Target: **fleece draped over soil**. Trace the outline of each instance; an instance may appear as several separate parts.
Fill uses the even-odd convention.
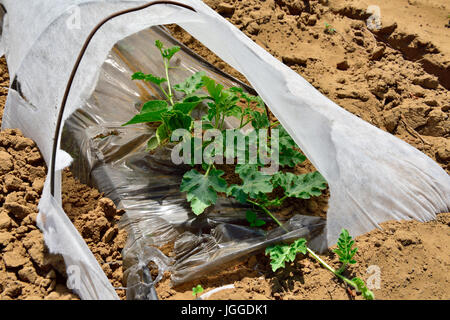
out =
[[[273,55],[299,73],[324,94],[352,113],[407,142],[437,161],[446,171],[450,173],[450,97],[449,88],[450,44],[445,25],[450,6],[446,0],[420,1],[378,1],[382,11],[383,28],[378,32],[369,31],[365,24],[367,3],[363,1],[273,1],[227,1],[205,0],[209,5]],[[78,299],[66,288],[64,265],[59,257],[48,254],[41,234],[35,225],[37,207],[46,173],[45,165],[31,137],[25,138],[17,129],[0,132],[0,299]],[[348,275],[361,276],[366,282],[370,277],[367,267],[378,266],[381,273],[380,289],[373,290],[377,299],[448,299],[450,227],[449,214],[441,214],[436,221],[421,223],[414,221],[384,223],[381,230],[375,230],[357,238],[357,264],[348,269]],[[157,287],[161,299],[192,299],[191,288],[200,282],[206,290],[232,283],[236,288],[213,294],[212,299],[352,299],[345,286],[334,280],[331,274],[309,259],[299,259],[280,272],[271,272],[268,258],[260,254],[228,267],[214,276],[207,276],[198,282],[171,289],[168,276]],[[122,213],[96,190],[81,184],[67,170],[64,174],[63,206],[114,286],[122,287],[122,263],[120,253],[127,235],[116,227],[116,223]],[[244,81],[243,77],[178,27],[170,26],[171,33],[214,65]],[[0,64],[0,116],[3,112],[9,81],[6,63],[3,58]],[[315,201],[301,209],[303,214],[320,212]],[[333,266],[339,266],[337,257],[331,252],[322,257]],[[324,31],[326,22],[337,30],[333,35]],[[118,290],[119,296],[124,297],[124,290]]]

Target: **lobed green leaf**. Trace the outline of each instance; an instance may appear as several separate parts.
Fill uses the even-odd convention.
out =
[[[271,262],[270,263],[274,272],[280,268],[284,268],[286,262],[291,262],[295,261],[295,259],[298,253],[306,254],[307,250],[306,242],[307,242],[305,238],[300,238],[292,243],[291,245],[283,244],[279,244],[268,247],[265,252],[266,255],[269,255]]]
[[[320,173],[318,171],[314,172],[300,175],[296,175],[292,173],[288,172],[279,172],[274,175],[272,181],[275,186],[281,186],[288,197],[304,199],[309,199],[313,196],[320,196],[323,190],[327,189],[327,182]]]
[[[268,128],[270,125],[270,123],[266,113],[264,112],[255,111],[251,111],[250,114],[251,115],[253,119],[252,121],[252,125],[255,129],[259,129]]]
[[[170,133],[178,129],[183,129],[190,130],[192,123],[193,119],[189,116],[178,110],[173,110],[162,113],[161,116],[162,120],[165,124]]]
[[[292,173],[288,172],[287,173],[279,172],[274,175],[272,181],[275,186],[280,186],[284,189],[285,193],[288,197],[293,197],[303,199],[309,199],[313,196],[319,196],[322,194],[322,190],[325,190],[327,186],[327,182],[318,171],[301,175],[296,175]]]
[[[144,80],[144,81],[153,83],[159,86],[160,85],[165,82],[167,82],[167,79],[158,77],[151,74],[145,74],[141,72],[137,72],[132,75],[132,80]]]
[[[279,163],[281,166],[285,166],[294,167],[298,164],[302,163],[306,160],[306,156],[301,153],[301,152],[291,148],[289,149],[282,149],[279,154]]]
[[[146,123],[157,122],[162,121],[162,114],[166,112],[168,110],[166,109],[161,109],[161,110],[150,112],[141,113],[133,117],[131,120],[121,126],[132,125],[130,124]]]
[[[173,108],[174,110],[178,110],[184,113],[185,114],[190,114],[194,108],[195,109],[204,99],[204,97],[195,96],[191,96],[191,97],[184,99],[183,102],[176,103]]]
[[[191,95],[197,91],[204,85],[203,82],[202,77],[206,77],[206,73],[204,71],[200,71],[188,78],[183,82],[179,84],[174,85],[174,89],[178,91],[183,92],[187,95]]]
[[[243,191],[242,186],[236,185],[232,185],[228,187],[227,192],[227,196],[231,196],[233,197],[238,201],[243,204],[246,204],[247,202],[248,197],[247,193]]]
[[[181,50],[179,46],[174,46],[170,48],[165,49],[164,46],[164,45],[160,40],[156,40],[155,42],[155,46],[160,50],[162,57],[170,61],[174,54]]]
[[[271,182],[272,176],[263,173],[259,171],[259,166],[251,164],[237,164],[235,170],[235,172],[239,175],[243,182],[242,186],[242,191],[247,194],[252,198],[257,198],[259,194],[263,193],[269,193],[273,191],[273,186]]]
[[[359,248],[352,248],[355,242],[349,234],[348,230],[344,229],[342,229],[341,233],[337,242],[337,247],[339,247],[333,251],[339,256],[339,259],[342,263],[347,264],[354,264],[357,262],[353,258],[356,253],[358,249]]]
[[[146,102],[142,107],[140,113],[141,114],[147,113],[150,112],[157,112],[163,110],[165,111],[168,110],[168,104],[166,101],[162,100],[153,100]]]
[[[187,199],[190,203],[193,211],[196,215],[203,213],[206,208],[216,203],[217,199],[217,192],[227,192],[227,182],[221,177],[224,173],[223,171],[212,168],[208,175],[203,175],[194,169],[184,174],[180,188],[181,191],[187,193]]]
[[[263,220],[258,218],[257,214],[254,212],[250,210],[247,210],[246,213],[246,218],[249,223],[250,223],[250,227],[260,227],[266,224],[267,223]]]
[[[204,76],[203,78],[202,76],[202,81],[208,92],[213,100],[217,102],[220,101],[221,97],[221,94],[224,87],[220,84],[216,84],[216,82],[212,79],[206,76]]]

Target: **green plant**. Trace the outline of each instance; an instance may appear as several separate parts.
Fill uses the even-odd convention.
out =
[[[226,192],[226,181],[221,177],[224,173],[223,171],[214,169],[210,164],[205,174],[202,174],[195,170],[188,171],[183,177],[180,190],[187,193],[187,199],[191,204],[192,211],[196,214],[200,214],[209,206],[216,203],[217,197],[217,192]]]
[[[147,144],[147,149],[151,150],[172,142],[172,133],[178,129],[186,129],[194,151],[201,148],[203,154],[215,144],[221,144],[226,149],[226,155],[233,158],[242,154],[247,162],[252,145],[258,145],[258,151],[262,151],[259,140],[251,142],[249,137],[240,130],[250,123],[256,131],[263,130],[272,130],[275,126],[279,131],[279,143],[271,137],[268,138],[268,145],[266,150],[268,154],[279,153],[278,164],[282,167],[293,167],[307,159],[298,149],[298,146],[283,127],[277,123],[271,124],[263,100],[259,97],[248,94],[242,88],[234,87],[227,89],[210,78],[201,70],[180,83],[172,86],[169,75],[171,58],[181,49],[178,47],[166,48],[159,40],[154,43],[159,50],[164,64],[165,78],[139,72],[133,74],[132,79],[149,82],[157,86],[165,99],[148,101],[142,107],[139,114],[123,125],[148,123],[156,127],[156,131]],[[185,172],[179,189],[184,192],[193,212],[197,215],[201,214],[210,206],[215,204],[219,193],[225,193],[243,203],[251,204],[271,216],[280,226],[282,225],[267,208],[280,206],[286,198],[292,197],[304,199],[319,195],[326,187],[326,182],[318,172],[302,175],[280,172],[271,176],[260,171],[265,165],[259,162],[255,164],[239,164],[235,166],[235,172],[242,180],[241,184],[228,185],[227,181],[223,178],[224,172],[216,168],[212,160],[206,162],[202,156],[202,172],[195,168]],[[226,141],[200,141],[194,134],[194,119],[191,112],[203,102],[207,104],[207,111],[202,117],[202,130],[215,129],[221,131],[224,136],[231,133],[235,134],[235,140],[244,139],[245,143],[244,147],[235,144],[231,150],[224,145]],[[225,117],[233,116],[239,120],[239,127],[226,132],[224,127]],[[276,187],[281,187],[285,192],[284,196],[270,199],[269,195]],[[262,225],[262,220],[249,220],[251,226]],[[214,148],[210,156],[217,156]],[[190,164],[194,167],[194,160],[191,156]],[[208,94],[198,94],[201,89]],[[177,99],[175,92],[182,97]]]
[[[247,210],[246,213],[246,218],[249,223],[251,227],[260,227],[266,224],[267,223],[263,220],[258,218],[257,214],[254,212],[250,210]]]
[[[232,133],[235,142],[240,140],[245,142],[243,146],[236,143],[231,149],[225,148],[227,157],[238,158],[242,155],[245,161],[235,166],[235,173],[239,176],[241,183],[229,185],[223,177],[225,172],[217,169],[212,160],[207,161],[202,157],[201,162],[202,172],[195,168],[184,173],[179,189],[184,192],[194,214],[200,215],[210,206],[215,204],[220,192],[245,204],[249,204],[267,214],[280,226],[284,228],[282,224],[269,209],[280,207],[287,198],[309,199],[314,196],[320,196],[327,186],[326,181],[319,172],[298,175],[281,171],[271,175],[262,172],[266,165],[259,160],[255,163],[249,163],[251,146],[256,146],[257,151],[266,151],[268,155],[279,154],[277,164],[283,168],[293,167],[307,160],[286,130],[277,122],[271,124],[263,100],[259,97],[248,94],[241,88],[233,87],[227,89],[207,76],[204,71],[197,72],[180,83],[172,86],[169,75],[171,58],[181,49],[177,47],[165,48],[162,42],[158,40],[154,44],[159,50],[164,64],[165,78],[141,72],[134,73],[131,79],[149,82],[158,87],[164,99],[147,101],[142,107],[139,113],[123,125],[146,123],[156,128],[155,133],[147,142],[147,150],[151,151],[174,141],[171,135],[178,129],[184,129],[188,134],[184,136],[191,144],[191,151],[200,150],[212,157],[218,155],[216,149],[208,150],[210,146],[224,146],[225,141],[203,141],[195,136],[195,126],[192,111],[202,104],[207,106],[207,111],[201,118],[202,130],[211,129],[219,130],[224,136]],[[358,277],[350,280],[341,275],[342,270],[336,271],[324,262],[307,247],[305,239],[300,239],[289,245],[278,245],[267,248],[266,254],[270,255],[272,267],[274,271],[285,266],[285,262],[293,262],[298,253],[309,254],[342,280],[361,291],[366,298],[370,298],[372,294]],[[249,209],[245,216],[251,227],[260,227],[266,223]],[[274,128],[278,129],[278,135],[269,135],[266,147],[259,142],[259,130],[267,130],[271,133]],[[225,117],[233,116],[239,120],[239,127],[225,132]],[[346,241],[342,250],[343,266],[352,261],[352,251],[347,250],[348,244]],[[243,134],[242,129],[250,123],[257,133],[257,140],[251,140],[251,136]],[[194,296],[204,291],[200,284],[192,289]],[[326,23],[326,31],[332,34],[337,31]],[[194,167],[195,157],[188,155],[188,163]],[[199,94],[200,89],[208,94]],[[283,192],[274,194],[275,189]]]
[[[259,171],[259,165],[243,164],[245,165],[237,165],[235,171],[243,181],[241,185],[234,184],[228,187],[227,194],[234,197],[240,202],[244,204],[249,203],[260,209],[271,217],[278,225],[282,226],[281,222],[269,211],[269,207],[280,207],[287,198],[293,198],[308,199],[312,196],[318,196],[322,194],[322,190],[326,189],[326,180],[321,176],[319,172],[297,175],[290,173],[279,172],[271,176],[263,173]],[[284,191],[284,195],[270,198],[267,196],[277,187],[281,187]]]
[[[355,277],[351,280],[342,275],[342,269],[336,270],[330,266],[306,245],[307,241],[303,238],[300,238],[289,245],[287,244],[278,244],[266,248],[265,254],[269,256],[271,261],[270,263],[274,272],[281,268],[285,268],[285,262],[293,262],[299,253],[305,255],[307,254],[313,258],[342,281],[351,286],[362,294],[363,298],[367,300],[374,300],[374,293],[368,289],[362,279]],[[336,250],[341,259],[339,260],[345,264],[347,263],[357,263],[352,258],[358,248],[351,249],[351,247],[354,243],[347,230],[343,229],[340,235],[341,245],[343,241],[344,246],[339,246],[339,241],[338,244],[339,249]]]
[[[294,262],[296,257],[298,253],[306,254],[307,252],[306,240],[304,238],[300,238],[292,243],[291,245],[283,244],[279,244],[267,247],[265,251],[266,255],[270,256],[271,261],[270,263],[272,267],[273,272],[274,272],[281,268],[285,268],[285,262]]]
[[[327,23],[325,23],[325,28],[324,32],[328,34],[333,35],[337,32],[335,28],[331,25]]]
[[[205,290],[203,288],[199,283],[197,286],[192,288],[192,295],[196,297]]]
[[[341,262],[342,262],[342,266],[336,272],[340,273],[344,272],[348,264],[354,264],[357,262],[353,258],[359,248],[352,248],[354,241],[346,229],[342,229],[340,236],[337,242],[338,248],[333,251],[338,255]]]

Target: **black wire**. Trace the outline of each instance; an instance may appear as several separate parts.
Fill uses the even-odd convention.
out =
[[[51,195],[55,197],[55,174],[56,158],[59,138],[64,112],[70,91],[76,74],[80,65],[82,59],[92,39],[98,30],[107,22],[117,17],[130,13],[142,10],[158,4],[165,4],[177,6],[196,12],[194,8],[185,4],[174,1],[154,1],[144,5],[120,11],[113,14],[104,19],[95,26],[85,41],[76,61],[69,78],[61,104],[57,120],[54,138],[50,168],[49,172],[50,176],[50,187]]]
[[[52,153],[50,172],[50,181],[51,195],[55,197],[55,165],[58,146],[59,135],[61,130],[62,121],[66,105],[74,79],[80,65],[82,59],[92,39],[98,30],[107,22],[119,16],[145,9],[158,4],[166,4],[178,6],[196,12],[194,8],[185,4],[173,1],[154,1],[144,5],[120,11],[113,14],[104,19],[95,26],[85,41],[70,75],[61,104],[59,111],[55,132]],[[157,294],[154,285],[153,280],[148,270],[145,267],[143,271],[144,277],[143,282],[149,285],[150,291],[146,295],[147,298],[158,300]]]

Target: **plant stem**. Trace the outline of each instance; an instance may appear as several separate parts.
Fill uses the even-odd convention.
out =
[[[225,115],[223,115],[220,127],[218,128],[221,130],[223,130],[224,127]]]
[[[278,219],[264,206],[254,201],[250,200],[247,199],[247,203],[248,202],[259,207],[260,208],[267,214],[282,228],[287,232],[289,232],[288,231]]]
[[[357,285],[352,281],[338,273],[335,269],[330,266],[316,254],[309,248],[307,246],[307,252],[315,259],[324,267],[331,272],[337,277],[349,285],[350,285],[356,289],[357,289]]]
[[[341,267],[337,270],[335,271],[339,274],[342,274],[345,270],[347,266],[347,265],[346,261],[345,263],[343,263]]]
[[[219,107],[216,103],[216,108],[215,123],[214,127],[215,129],[219,129],[220,121],[220,116]]]
[[[170,67],[169,65],[169,61],[166,60],[168,59],[164,59],[164,63],[166,76],[168,88],[169,94],[168,92],[168,97],[170,102],[172,106],[174,106],[174,102],[173,101],[171,85],[169,76],[169,72],[168,72]]]
[[[249,123],[251,121],[247,121],[244,125],[243,122],[245,114],[244,110],[241,114],[240,125],[239,129],[242,129],[245,125]],[[250,111],[251,105],[250,107],[250,103],[251,102],[247,101],[247,108],[245,110],[249,109]]]
[[[246,126],[246,125],[252,121],[251,119],[247,121],[240,127],[242,128]]]
[[[205,178],[206,177],[208,176],[211,169],[213,165],[214,164],[210,164],[205,174]]]
[[[169,100],[170,103],[170,97],[163,87],[160,85],[159,86],[159,87],[165,96],[166,96],[167,100]]]
[[[271,128],[280,124],[280,122],[278,121],[275,122],[270,125]]]

